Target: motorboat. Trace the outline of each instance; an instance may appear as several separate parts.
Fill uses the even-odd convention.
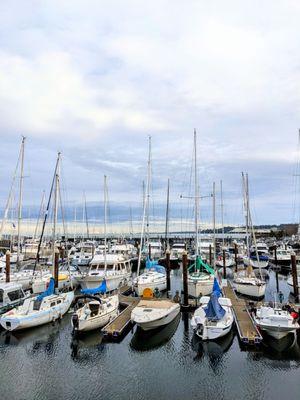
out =
[[[20,283],[8,282],[1,282],[0,285],[0,315],[21,304],[22,304],[24,300],[28,297],[24,292],[21,284]]]
[[[229,298],[219,297],[219,294],[214,290],[211,295],[201,297],[200,302],[200,307],[196,310],[192,319],[191,324],[196,334],[203,340],[214,340],[224,336],[229,333],[232,327],[234,319],[233,317],[231,300]]]
[[[243,262],[246,267],[250,266],[253,268],[257,268],[264,269],[268,267],[269,263],[269,258],[267,255],[263,254],[258,254],[258,258],[256,252],[251,252],[249,256],[248,255],[243,257]]]
[[[158,328],[168,324],[175,319],[180,312],[180,305],[170,300],[164,299],[156,300],[141,300],[136,307],[132,310],[131,317],[132,322],[136,323],[140,328],[146,331]]]
[[[294,252],[288,249],[284,249],[278,248],[276,251],[276,258],[275,255],[275,251],[272,252],[270,259],[270,260],[274,265],[277,262],[278,265],[286,266],[290,266],[291,264],[291,256],[296,254]]]
[[[54,294],[54,279],[51,278],[48,289],[43,293],[38,296],[30,297],[24,300],[23,304],[3,314],[0,319],[0,323],[5,330],[12,331],[30,328],[52,322],[62,317],[68,310],[74,298],[74,293],[73,291],[61,294]]]
[[[104,297],[88,295],[83,295],[78,298],[76,303],[79,307],[75,312],[72,317],[71,321],[73,328],[74,332],[84,332],[102,328],[106,325],[118,315],[119,300],[118,295],[108,296],[110,297]],[[79,304],[79,300],[83,300],[83,304],[81,301]]]
[[[300,327],[297,321],[298,315],[297,313],[294,318],[291,312],[290,312],[281,305],[276,303],[272,306],[267,304],[260,307],[253,314],[253,318],[255,323],[260,329],[276,339],[281,339],[286,336],[290,333],[295,333]]]
[[[131,276],[131,262],[123,256],[119,254],[112,254],[96,254],[95,255],[90,263],[88,273],[82,275],[82,277],[78,279],[78,281],[82,289],[90,288],[94,288],[100,285],[105,277],[107,284],[107,290],[112,291],[123,285],[127,284]]]
[[[145,289],[151,289],[153,293],[156,290],[163,291],[167,289],[166,271],[164,267],[160,265],[155,261],[152,261],[148,258],[146,262],[146,267],[145,272],[138,276],[134,281],[134,287],[135,291],[138,296],[142,296]]]
[[[230,252],[226,251],[225,254],[225,267],[227,268],[231,267],[235,265],[235,261]],[[220,267],[224,267],[223,254],[219,254],[216,259],[216,265]]]

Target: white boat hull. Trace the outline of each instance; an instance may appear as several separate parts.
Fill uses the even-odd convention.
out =
[[[147,331],[159,328],[168,324],[176,318],[180,311],[180,307],[177,303],[171,310],[162,317],[155,319],[141,321],[140,319],[138,320],[133,319],[133,320],[142,330]]]
[[[188,292],[189,296],[197,298],[202,296],[206,296],[210,294],[211,294],[213,286],[213,278],[212,280],[202,281],[196,281],[188,279]]]
[[[129,281],[129,280],[131,276],[131,272],[126,274],[111,276],[105,276],[106,281],[107,291],[112,291],[117,289],[123,284],[124,284]],[[78,280],[78,281],[82,289],[88,289],[95,288],[99,287],[102,282],[104,278],[104,276],[92,276],[88,275],[84,277],[79,279]]]
[[[167,286],[166,280],[167,279],[156,282],[146,283],[138,283],[134,288],[135,291],[138,296],[142,296],[145,289],[151,289],[154,293],[155,289],[158,289],[159,291],[163,291],[166,290]]]
[[[244,284],[234,282],[234,285],[237,292],[241,294],[245,295],[249,297],[260,298],[264,296],[265,294],[266,285],[264,284],[260,285]]]

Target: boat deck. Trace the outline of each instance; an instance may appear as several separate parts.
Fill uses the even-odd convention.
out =
[[[240,339],[243,344],[252,345],[258,344],[262,341],[262,337],[255,325],[248,311],[246,301],[237,297],[230,283],[228,286],[222,288],[225,296],[231,300],[233,309],[234,317]]]

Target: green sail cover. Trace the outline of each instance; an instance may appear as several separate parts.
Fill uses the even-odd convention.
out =
[[[195,271],[199,271],[203,269],[203,268],[209,273],[212,275],[214,275],[214,269],[209,265],[204,262],[201,258],[202,257],[197,256],[196,258],[196,262],[189,267],[188,269],[189,271],[193,269],[195,269]]]

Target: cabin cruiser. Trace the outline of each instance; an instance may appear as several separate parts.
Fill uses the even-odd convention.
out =
[[[258,242],[256,243],[256,247],[255,249],[255,245],[252,245],[250,249],[250,253],[251,252],[255,253],[256,250],[256,248],[259,255],[268,255],[269,253],[269,249],[265,242]]]
[[[276,264],[276,260],[278,265],[286,266],[290,266],[291,264],[291,256],[296,254],[294,252],[288,249],[286,249],[278,248],[276,251],[276,259],[275,256],[275,251],[273,251],[271,255],[270,260],[273,264]]]
[[[137,256],[137,251],[136,247],[132,244],[124,243],[126,244],[115,244],[111,246],[110,251],[111,254],[119,254],[129,259],[135,259]]]
[[[135,291],[138,296],[142,296],[145,289],[151,289],[153,293],[157,289],[160,291],[166,290],[167,286],[166,275],[166,271],[164,267],[160,265],[158,265],[156,261],[152,261],[148,258],[146,262],[146,268],[144,273],[137,277],[134,281],[134,287]]]
[[[225,267],[231,267],[235,265],[235,263],[234,259],[231,254],[227,250],[225,253]],[[224,267],[223,254],[219,254],[217,257],[216,261],[216,265],[220,267]]]
[[[253,268],[259,268],[264,269],[268,267],[269,263],[269,257],[265,254],[258,254],[258,259],[256,252],[251,252],[249,256],[244,256],[243,258],[243,262],[246,267],[250,266]]]
[[[229,333],[232,327],[234,319],[233,316],[231,300],[228,298],[220,297],[221,293],[218,283],[215,278],[214,285],[214,289],[211,295],[201,297],[200,302],[200,307],[196,310],[192,319],[191,324],[197,336],[198,336],[203,340],[213,340],[224,336]]]
[[[181,261],[182,259],[183,254],[186,250],[186,244],[184,243],[177,242],[173,244],[172,247],[170,255],[170,260],[173,261]]]
[[[300,326],[297,321],[298,313],[293,317],[293,312],[289,312],[289,310],[283,308],[285,307],[276,303],[273,305],[268,304],[260,306],[253,314],[253,318],[255,323],[260,329],[276,339],[281,339],[286,336],[290,333],[296,333]]]
[[[106,325],[118,315],[119,300],[118,295],[115,295],[107,297],[102,297],[90,295],[85,295],[77,299],[76,305],[80,307],[75,311],[72,317],[71,321],[73,328],[75,332],[84,332],[102,328]],[[83,299],[84,303],[80,303],[78,302]]]
[[[8,283],[4,282],[0,282],[0,315],[15,307],[19,305],[24,301],[27,296],[24,292],[21,284],[17,283],[10,282]]]
[[[191,297],[197,298],[203,296],[209,295],[212,291],[214,282],[214,269],[207,264],[199,257],[197,257],[196,262],[189,267],[188,276],[188,292]]]
[[[127,283],[131,276],[131,262],[122,255],[114,254],[108,254],[104,255],[100,254],[96,254],[90,263],[88,272],[78,279],[78,281],[82,289],[98,287],[105,277],[107,284],[107,290],[112,291],[123,285]]]
[[[166,299],[158,300],[146,300],[142,299],[138,304],[132,311],[131,316],[131,320],[135,323],[142,329],[146,331],[162,327],[173,321],[180,312],[180,305],[171,301]]]
[[[22,305],[16,307],[2,315],[0,319],[0,323],[5,330],[12,331],[19,330],[42,325],[56,320],[62,317],[68,310],[74,298],[74,291],[62,294],[54,294],[54,280],[52,277],[48,289],[43,293],[38,296],[30,297],[25,299]]]

